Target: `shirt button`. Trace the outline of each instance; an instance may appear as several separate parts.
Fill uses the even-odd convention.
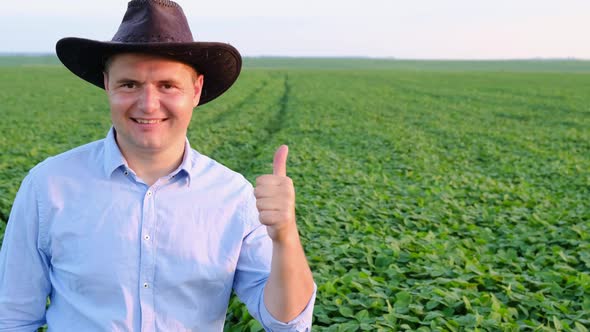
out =
[[[149,284],[148,283],[144,283],[143,286],[145,288],[149,288]]]
[[[151,196],[152,194],[151,190],[150,192],[149,190],[147,193],[148,196]]]
[[[124,172],[124,176],[125,174],[127,176],[129,173],[126,169]]]
[[[146,234],[145,236],[144,234],[144,239],[147,240],[151,239],[150,238],[150,236]]]

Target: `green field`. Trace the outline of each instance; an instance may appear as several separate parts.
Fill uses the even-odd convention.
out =
[[[576,61],[444,62],[342,59],[246,59],[242,76],[225,96],[196,110],[188,133],[192,146],[251,179],[272,169],[272,153],[283,142],[290,146],[288,172],[296,184],[298,224],[318,288],[314,322],[316,331],[589,331],[590,322],[590,62]],[[29,169],[47,157],[107,135],[110,112],[103,92],[76,78],[60,66],[0,59],[0,211],[0,228],[4,228],[17,187]],[[232,300],[226,331],[259,331],[239,303]]]

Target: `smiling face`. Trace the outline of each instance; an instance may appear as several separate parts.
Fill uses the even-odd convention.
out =
[[[116,132],[117,143],[124,155],[135,154],[156,153],[176,151],[183,152],[187,129],[189,125],[193,110],[198,104],[203,84],[203,76],[196,73],[193,68],[185,64],[168,59],[150,55],[138,54],[120,54],[110,58],[104,76],[105,89],[107,93],[110,105],[112,122]]]

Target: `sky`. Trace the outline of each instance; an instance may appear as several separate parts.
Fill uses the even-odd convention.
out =
[[[234,0],[222,1],[178,0],[188,19],[195,40],[225,42],[232,44],[245,56],[364,57],[414,59],[514,59],[537,58],[569,58],[590,59],[590,0],[354,0]],[[63,37],[80,37],[106,41],[111,39],[119,26],[127,5],[125,0],[76,1],[70,0],[25,0],[21,1],[3,1],[0,12],[0,53],[54,53],[55,42]]]

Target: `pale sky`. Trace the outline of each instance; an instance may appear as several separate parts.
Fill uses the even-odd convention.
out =
[[[196,40],[227,42],[233,45],[245,56],[351,56],[390,57],[412,59],[504,59],[527,58],[575,58],[590,59],[590,0],[354,0],[295,0],[230,0],[226,1],[178,0],[186,15]],[[126,8],[127,0],[80,1],[66,0],[36,0],[6,1],[0,5],[0,52],[32,52],[53,53],[56,41],[61,38],[73,36],[101,40],[110,40],[116,31]]]

